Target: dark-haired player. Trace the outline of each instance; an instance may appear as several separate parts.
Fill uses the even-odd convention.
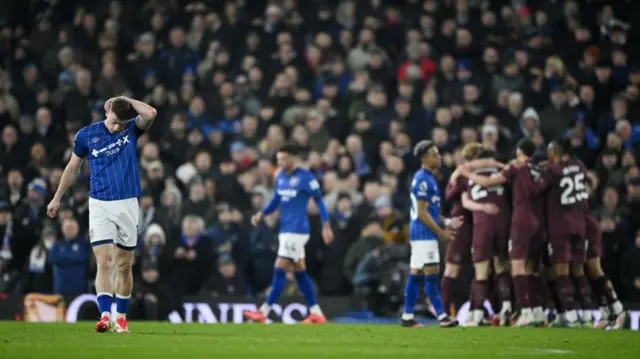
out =
[[[451,327],[459,325],[457,321],[449,318],[444,309],[439,288],[439,256],[438,239],[451,240],[454,235],[453,231],[462,224],[462,218],[458,217],[450,219],[443,218],[440,213],[440,192],[435,175],[442,161],[438,148],[430,140],[417,143],[414,149],[414,155],[420,159],[421,167],[415,174],[411,183],[410,194],[411,203],[409,236],[411,247],[410,272],[405,289],[405,303],[401,321],[403,327],[420,327],[414,316],[415,305],[423,282],[426,294],[430,301],[435,311],[441,327]],[[444,223],[447,229],[441,228],[440,223]]]
[[[475,280],[472,284],[472,296],[473,300],[471,304],[472,314],[471,321],[467,323],[468,327],[480,325],[484,317],[484,303],[489,295],[489,285],[492,263],[495,277],[497,296],[501,303],[498,319],[500,325],[507,325],[512,310],[511,301],[511,281],[507,270],[510,211],[510,205],[503,185],[497,184],[486,188],[469,180],[467,192],[464,193],[462,199],[464,207],[472,211],[473,215],[472,258],[475,271]],[[490,166],[473,170],[475,174],[488,177],[499,172],[502,168],[498,166]],[[479,159],[494,159],[496,154],[488,149],[479,155]],[[476,207],[475,202],[483,207]],[[485,207],[488,203],[492,207]]]
[[[75,180],[85,157],[90,165],[89,235],[97,265],[96,282],[97,300],[101,318],[95,327],[98,332],[115,331],[121,333],[129,332],[126,315],[133,285],[132,266],[138,237],[137,230],[139,215],[138,198],[141,194],[141,186],[137,161],[137,139],[151,127],[157,114],[156,109],[140,101],[124,97],[116,97],[108,100],[105,104],[106,117],[104,121],[97,122],[81,129],[76,135],[74,142],[74,150],[64,171],[58,188],[54,197],[48,206],[48,215],[53,218],[58,214],[61,198]],[[116,295],[116,318],[112,322],[111,309],[114,291]],[[139,114],[134,118],[129,117],[133,111]],[[114,283],[113,274],[116,269],[116,277]]]
[[[544,181],[540,189],[546,189],[545,197],[547,220],[548,248],[548,255],[553,268],[555,285],[558,301],[564,312],[552,325],[566,327],[581,327],[577,311],[578,307],[573,282],[570,276],[571,272],[577,274],[583,270],[585,259],[585,245],[586,229],[584,217],[584,211],[588,197],[585,184],[587,170],[582,163],[571,155],[571,144],[566,140],[555,140],[548,145],[547,155],[550,162],[543,172]]]
[[[311,197],[315,201],[323,224],[322,235],[325,243],[329,244],[333,239],[333,233],[330,225],[328,213],[323,200],[319,182],[311,171],[298,167],[297,148],[292,145],[285,145],[276,153],[278,166],[280,170],[275,177],[275,192],[271,200],[262,211],[254,215],[251,220],[254,226],[260,222],[264,216],[273,213],[276,209],[280,209],[279,219],[280,227],[278,256],[276,260],[270,292],[262,306],[256,311],[245,311],[244,316],[253,321],[262,323],[266,321],[273,304],[277,302],[286,285],[286,272],[293,272],[299,289],[303,296],[310,313],[303,323],[310,324],[318,324],[325,323],[326,319],[318,305],[312,282],[306,271],[305,259],[305,246],[309,238],[309,226],[307,206]]]
[[[534,277],[534,268],[541,257],[541,253],[544,248],[544,198],[538,195],[532,184],[541,180],[540,170],[530,161],[536,150],[536,146],[530,139],[522,139],[517,146],[517,158],[512,164],[500,172],[490,177],[476,175],[465,169],[463,174],[473,182],[485,188],[502,184],[510,183],[512,188],[513,206],[509,244],[509,254],[516,299],[521,309],[521,314],[515,326],[526,326],[536,324],[545,320],[542,304],[534,300],[540,297],[536,291],[540,291],[538,279]]]

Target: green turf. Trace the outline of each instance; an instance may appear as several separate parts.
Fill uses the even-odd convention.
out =
[[[38,324],[14,322],[0,322],[0,359],[23,358],[115,358],[159,359],[164,358],[180,359],[203,358],[297,358],[301,359],[322,358],[519,358],[546,357],[571,358],[640,358],[640,334],[628,331],[609,332],[581,329],[463,328],[443,329],[435,327],[411,329],[395,326],[351,325],[295,326],[277,325],[212,325],[196,324],[174,325],[166,323],[130,323],[132,334],[94,333],[93,323],[61,324]]]

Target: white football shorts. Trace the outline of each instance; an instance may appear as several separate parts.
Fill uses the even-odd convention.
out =
[[[280,257],[287,258],[296,261],[300,260],[305,258],[305,245],[309,239],[309,235],[305,234],[289,233],[281,233],[279,236],[279,246],[277,255]]]
[[[440,257],[438,241],[436,240],[415,240],[410,242],[411,246],[411,250],[410,269],[421,269],[428,265],[435,265],[440,263]]]
[[[138,236],[137,230],[139,218],[139,204],[137,198],[130,198],[121,200],[105,201],[92,198],[89,198],[89,234],[91,246],[112,243],[123,249],[132,250],[136,248]]]

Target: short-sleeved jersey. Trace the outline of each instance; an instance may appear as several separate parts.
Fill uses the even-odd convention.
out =
[[[141,188],[137,156],[137,139],[142,133],[133,120],[127,123],[125,130],[117,133],[110,133],[103,121],[97,122],[81,129],[76,135],[74,142],[74,152],[77,156],[87,159],[90,167],[90,197],[95,199],[108,201],[139,197],[141,193]]]
[[[510,213],[509,198],[505,187],[501,184],[486,188],[474,183],[470,179],[467,182],[467,189],[470,199],[476,202],[481,203],[493,204],[499,208],[500,212],[496,215],[491,215],[481,211],[473,211],[473,221],[474,225],[491,225],[492,222],[499,220],[510,221]],[[489,176],[499,172],[499,169],[495,167],[489,167],[480,169],[474,171],[475,174]]]
[[[527,162],[525,165],[518,168],[514,166],[509,166],[502,171],[503,177],[512,185],[512,196],[513,200],[512,211],[512,226],[522,228],[531,227],[533,223],[530,219],[532,215],[538,220],[538,224],[543,225],[544,213],[544,198],[540,195],[536,195],[535,190],[536,183],[539,185],[542,180],[541,170],[534,164]]]
[[[283,171],[278,172],[275,177],[275,191],[274,195],[279,202],[280,212],[279,216],[280,228],[280,233],[310,234],[307,206],[310,198],[316,198],[322,196],[320,185],[315,176],[311,171],[303,168],[297,168],[290,173]]]
[[[439,222],[440,212],[440,192],[437,181],[433,175],[427,169],[420,169],[415,173],[411,183],[410,194],[411,203],[409,237],[410,241],[425,240],[438,240],[437,235],[422,222],[418,215],[418,201],[426,201],[428,204],[427,212],[437,224]]]
[[[583,163],[575,158],[558,164],[551,164],[546,167],[543,177],[547,188],[545,199],[549,234],[550,233],[578,235],[584,238],[585,233],[584,209],[588,199],[588,195],[585,185],[586,175],[587,171]]]

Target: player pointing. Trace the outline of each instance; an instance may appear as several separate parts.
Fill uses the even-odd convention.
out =
[[[312,281],[306,272],[305,257],[305,245],[309,238],[309,226],[307,210],[309,199],[313,198],[318,208],[319,214],[323,224],[322,235],[326,244],[332,243],[333,235],[326,207],[322,199],[322,195],[319,183],[312,172],[297,166],[297,149],[292,145],[285,145],[276,153],[279,170],[275,178],[275,192],[273,197],[263,210],[252,217],[252,225],[256,225],[267,215],[280,208],[280,227],[278,257],[276,261],[270,291],[265,302],[257,311],[245,311],[244,316],[253,321],[262,323],[266,321],[272,306],[276,302],[283,291],[286,283],[286,273],[293,271],[299,290],[303,295],[310,312],[309,316],[304,320],[304,324],[319,324],[327,322],[317,302]]]
[[[137,197],[142,193],[137,163],[136,144],[138,137],[150,128],[157,114],[154,108],[140,101],[124,97],[115,97],[105,103],[106,119],[83,128],[76,134],[73,154],[63,173],[59,186],[47,209],[49,216],[53,218],[58,214],[61,198],[74,181],[84,158],[88,159],[90,168],[89,237],[97,263],[96,286],[98,306],[102,317],[95,327],[98,332],[114,330],[118,332],[128,332],[126,315],[133,284],[131,269],[133,261],[133,251],[136,247],[139,210]],[[114,292],[116,296],[116,316],[114,323],[110,317],[112,301]],[[126,119],[133,109],[139,115],[134,119]],[[117,271],[115,284],[112,275],[115,267]]]
[[[414,155],[420,159],[422,168],[415,173],[410,190],[411,205],[409,238],[411,245],[410,274],[405,289],[405,300],[404,311],[402,315],[402,326],[409,327],[415,327],[420,326],[415,319],[414,314],[415,305],[423,282],[427,296],[433,306],[442,327],[453,327],[458,325],[457,321],[448,317],[444,310],[439,287],[439,254],[438,239],[453,240],[454,230],[460,227],[462,223],[462,216],[451,219],[443,218],[440,214],[440,193],[435,174],[442,161],[438,148],[430,141],[425,140],[418,143],[414,149]],[[444,223],[447,228],[443,230],[439,223]]]

